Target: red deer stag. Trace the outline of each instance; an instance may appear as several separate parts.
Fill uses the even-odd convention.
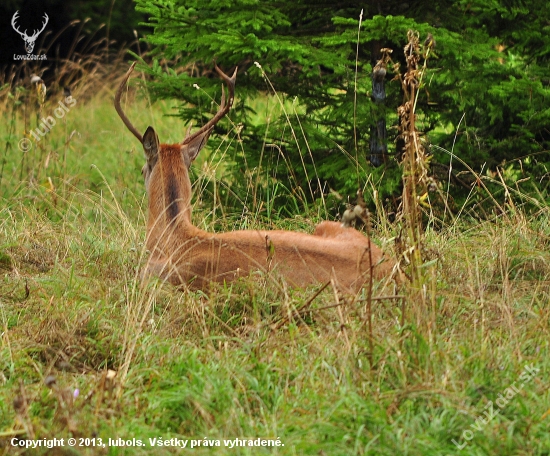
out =
[[[147,247],[151,254],[144,275],[156,275],[176,285],[182,285],[197,289],[206,289],[211,282],[232,281],[253,271],[273,272],[292,286],[301,287],[333,279],[338,287],[347,291],[356,291],[364,284],[372,270],[375,278],[381,278],[392,274],[394,263],[384,259],[382,251],[359,232],[336,222],[322,222],[316,228],[313,235],[283,230],[265,231],[254,230],[225,232],[213,234],[204,231],[192,225],[191,212],[192,189],[189,174],[189,167],[205,144],[215,124],[227,114],[233,103],[237,69],[230,78],[216,66],[216,70],[227,86],[228,98],[226,102],[223,87],[220,106],[216,115],[199,130],[189,135],[180,144],[161,144],[154,130],[150,125],[142,136],[131,123],[120,106],[121,95],[134,68],[134,63],[124,77],[116,93],[115,107],[124,124],[143,146],[147,160],[142,170],[148,196]]]

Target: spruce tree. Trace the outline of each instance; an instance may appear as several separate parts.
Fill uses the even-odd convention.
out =
[[[477,172],[501,167],[512,180],[528,176],[543,182],[542,191],[546,191],[550,117],[548,64],[550,56],[549,28],[550,6],[543,1],[506,2],[502,0],[407,2],[332,2],[233,0],[137,0],[137,10],[148,15],[152,33],[146,38],[152,47],[151,90],[156,98],[178,98],[182,103],[179,114],[187,122],[204,123],[215,109],[208,96],[219,99],[220,84],[212,71],[214,60],[227,71],[238,65],[237,90],[238,101],[230,116],[234,124],[242,126],[238,144],[235,140],[227,170],[240,178],[228,194],[250,204],[249,183],[258,181],[248,172],[249,182],[242,181],[244,171],[257,170],[285,187],[304,204],[332,188],[343,195],[354,195],[358,187],[369,179],[377,184],[383,198],[398,193],[400,179],[396,109],[403,99],[399,82],[393,79],[401,63],[408,30],[417,30],[422,40],[430,34],[434,40],[433,51],[417,104],[417,123],[431,149],[434,171],[438,163],[446,173],[450,157],[439,148],[450,150]],[[393,49],[385,80],[386,99],[383,116],[372,95],[372,74],[383,47]],[[390,159],[377,169],[369,162],[373,127],[378,128],[383,117],[387,130],[386,149]],[[259,94],[274,94],[275,90],[288,112],[274,119],[252,109]],[[471,183],[466,178],[451,181],[466,187]],[[453,162],[453,173],[463,170],[459,161]],[[361,27],[358,35],[360,9],[364,7]],[[227,126],[216,129],[219,134],[227,132]],[[257,190],[269,191],[267,184]]]

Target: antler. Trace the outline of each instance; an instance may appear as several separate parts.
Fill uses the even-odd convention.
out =
[[[219,110],[214,117],[195,133],[189,136],[187,136],[181,144],[183,145],[187,144],[198,136],[209,130],[223,117],[227,114],[233,104],[235,84],[236,81],[237,67],[231,77],[227,76],[216,64],[215,69],[227,85],[229,94],[227,104],[225,100],[225,93],[222,85],[222,97]],[[134,62],[124,77],[115,95],[114,103],[116,111],[130,132],[141,142],[143,142],[143,137],[132,124],[123,111],[120,105],[120,99],[123,90],[137,62]]]
[[[114,104],[117,112],[124,123],[131,133],[143,144],[143,137],[132,124],[123,111],[120,105],[120,98],[123,90],[137,62],[134,62],[124,77],[115,95]]]
[[[27,40],[32,40],[36,38],[45,28],[49,20],[48,14],[44,13],[45,22],[43,22],[42,30],[38,31],[37,32],[36,29],[31,37],[27,36],[26,31],[22,33],[16,25],[16,22],[18,18],[18,11],[16,11],[12,18],[11,24],[14,30],[16,31],[23,37]]]
[[[16,11],[12,18],[11,24],[14,30],[24,37],[27,38],[26,31],[26,29],[24,33],[22,31],[21,33],[19,29],[16,25],[16,21],[18,18],[18,11]]]
[[[30,38],[32,39],[36,38],[45,28],[49,20],[48,14],[44,13],[45,21],[43,24],[42,29],[39,31],[35,31],[32,37]]]
[[[227,85],[228,89],[228,101],[226,105],[225,100],[225,92],[222,84],[222,96],[219,109],[215,116],[196,132],[191,135],[186,137],[181,144],[183,145],[187,144],[200,135],[214,127],[220,119],[226,115],[232,106],[234,99],[234,93],[236,78],[238,67],[234,69],[234,74],[230,77],[225,74],[216,64],[215,68],[217,72]]]

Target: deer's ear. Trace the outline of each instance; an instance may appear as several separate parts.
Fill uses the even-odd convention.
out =
[[[157,159],[158,152],[160,148],[160,145],[158,137],[153,127],[149,126],[143,135],[143,139],[142,143],[144,150],[148,163],[153,164]]]
[[[189,168],[192,161],[194,161],[200,151],[205,145],[212,130],[210,129],[205,132],[199,135],[195,138],[191,140],[188,144],[182,145],[181,148],[186,163]]]

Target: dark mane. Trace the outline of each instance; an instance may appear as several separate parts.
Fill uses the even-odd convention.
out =
[[[168,217],[170,222],[176,219],[180,211],[179,206],[179,198],[178,183],[173,173],[170,173],[167,180],[166,190],[167,210]]]

